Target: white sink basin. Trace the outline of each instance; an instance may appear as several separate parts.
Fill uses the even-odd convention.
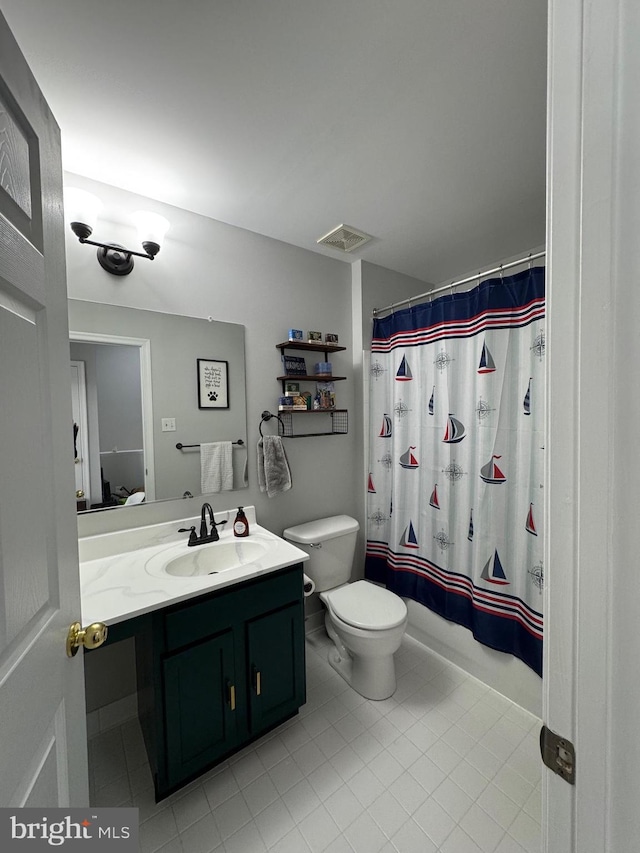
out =
[[[182,545],[154,557],[147,562],[147,571],[156,576],[166,576],[180,578],[208,576],[251,564],[264,557],[267,552],[267,545],[253,539],[244,540],[236,539],[189,547]]]
[[[203,576],[225,571],[254,561],[264,555],[266,550],[262,544],[255,542],[227,542],[191,547],[188,552],[168,562],[165,566],[165,573],[171,576],[182,577]]]

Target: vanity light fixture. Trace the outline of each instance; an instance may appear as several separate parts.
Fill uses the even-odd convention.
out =
[[[86,191],[75,188],[66,188],[65,193],[66,214],[72,230],[81,243],[98,247],[97,258],[102,268],[112,274],[121,276],[128,275],[132,270],[134,265],[133,256],[153,260],[159,251],[161,243],[169,227],[170,223],[163,217],[153,212],[140,211],[132,215],[133,220],[137,227],[139,239],[145,252],[133,251],[115,243],[103,243],[89,239],[95,227],[98,216],[103,205],[97,197]]]

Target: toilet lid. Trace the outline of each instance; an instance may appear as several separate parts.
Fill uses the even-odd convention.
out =
[[[336,616],[345,623],[358,628],[374,630],[380,630],[396,627],[406,618],[407,610],[405,603],[400,597],[386,589],[365,581],[357,581],[321,595]]]

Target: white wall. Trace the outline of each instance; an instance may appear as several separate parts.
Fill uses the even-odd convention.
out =
[[[121,450],[142,448],[143,437],[141,395],[140,358],[138,347],[101,345],[96,349],[96,365],[98,392],[98,405],[100,424],[100,437],[101,451],[108,451],[116,447]]]
[[[144,470],[142,454],[121,453],[100,455],[117,447],[119,451],[143,448],[139,351],[136,347],[118,347],[71,342],[71,359],[84,361],[87,396],[91,493],[88,497],[88,505],[102,503],[102,495],[100,469],[103,469],[104,479],[110,482],[112,492],[116,492],[119,485],[124,485],[130,489],[144,485]]]
[[[145,488],[144,469],[142,409],[140,365],[140,353],[137,347],[100,345],[96,350],[96,370],[101,461],[105,481],[110,483],[111,493],[127,495],[119,489],[123,486],[130,491],[136,488]],[[142,451],[133,453],[119,451]],[[115,447],[119,452],[111,453]]]

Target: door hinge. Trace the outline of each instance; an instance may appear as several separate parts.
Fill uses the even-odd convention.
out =
[[[573,744],[568,740],[556,734],[543,725],[540,731],[540,749],[543,763],[570,784],[575,784],[575,749]]]

